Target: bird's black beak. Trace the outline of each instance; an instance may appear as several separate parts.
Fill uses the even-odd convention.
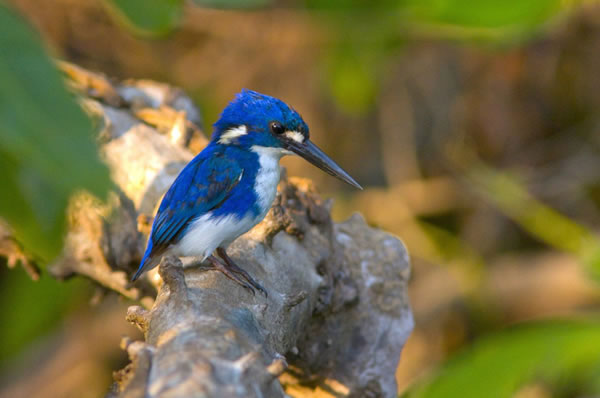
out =
[[[286,141],[287,149],[297,154],[322,170],[335,177],[359,189],[364,189],[355,180],[320,149],[308,139],[301,143],[293,140]]]

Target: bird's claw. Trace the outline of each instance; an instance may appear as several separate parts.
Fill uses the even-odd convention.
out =
[[[261,292],[268,298],[268,294],[265,288],[264,288],[258,283],[244,270],[235,264],[235,262],[229,257],[224,249],[218,247],[217,254],[222,258],[225,263],[227,268],[231,271],[237,274],[242,276],[252,287]],[[253,294],[255,293],[253,289]]]
[[[223,264],[216,258],[213,257],[209,259],[214,267],[230,279],[251,292],[255,297],[255,289],[261,291],[268,298],[268,292],[258,283],[245,271],[233,263],[227,262],[227,264]]]
[[[252,293],[253,296],[255,296],[255,289],[249,284],[236,278],[237,279],[233,279],[235,282],[239,284],[244,288],[248,290]]]
[[[266,296],[264,297],[268,297],[267,291],[258,283],[252,279],[249,275],[245,275],[241,274],[246,281],[243,280],[236,275],[231,279],[245,288],[249,290],[253,296],[257,295],[255,289],[258,290]],[[237,274],[237,272],[233,271],[234,272]]]
[[[233,267],[228,268],[233,272],[237,274],[242,276],[251,286],[265,295],[265,297],[268,297],[268,294],[266,290],[257,282],[245,271],[239,267],[235,266],[235,268]],[[252,289],[253,291],[253,295],[254,293],[254,289]]]
[[[265,297],[268,297],[268,294],[266,290],[258,283],[251,278],[248,278],[248,282],[255,288],[265,295]],[[254,291],[253,289],[253,293],[254,295]]]

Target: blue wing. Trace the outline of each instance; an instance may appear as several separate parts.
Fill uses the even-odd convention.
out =
[[[171,244],[175,244],[181,239],[190,223],[197,218],[208,212],[217,208],[226,200],[235,186],[239,183],[243,170],[236,161],[226,157],[223,153],[207,149],[195,157],[180,173],[164,197],[154,220],[152,229],[147,248],[138,270],[132,279],[133,282],[144,272],[156,266],[161,255]]]

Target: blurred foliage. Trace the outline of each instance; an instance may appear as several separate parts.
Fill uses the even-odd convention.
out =
[[[485,263],[483,257],[472,247],[454,233],[445,228],[439,226],[432,222],[420,221],[418,225],[434,244],[432,245],[430,257],[437,263],[453,266],[458,266],[468,277],[466,289],[471,290],[479,287],[485,271]]]
[[[417,20],[437,24],[455,26],[464,29],[500,29],[504,33],[522,32],[529,29],[535,29],[569,5],[563,0],[530,0],[514,1],[509,3],[501,0],[432,0],[428,1],[408,0],[406,4]]]
[[[184,0],[104,0],[121,22],[138,34],[146,36],[163,36],[171,32],[179,26],[183,14],[184,4]],[[201,6],[219,8],[255,8],[268,4],[271,0],[193,0],[192,3]]]
[[[139,34],[153,36],[159,36],[164,35],[172,31],[180,22],[182,15],[183,0],[105,0],[116,16],[130,28],[135,30]]]
[[[364,113],[375,104],[380,82],[379,76],[386,56],[397,47],[412,30],[438,32],[439,36],[454,36],[505,40],[530,34],[551,18],[572,5],[562,0],[527,0],[512,2],[509,7],[504,0],[407,0],[401,1],[379,0],[369,2],[354,0],[305,0],[304,5],[314,12],[327,12],[324,16],[336,28],[338,45],[326,56],[327,74],[326,83],[341,109],[349,113]],[[135,32],[146,35],[163,35],[176,28],[181,18],[183,4],[182,0],[153,0],[149,3],[143,0],[106,0]],[[193,0],[196,5],[219,8],[257,8],[274,2],[267,0]]]
[[[60,75],[40,44],[40,39],[11,11],[5,5],[0,5],[0,23],[3,27],[3,33],[0,37],[0,85],[3,89],[0,94],[0,168],[3,172],[3,192],[0,196],[0,213],[13,227],[17,237],[27,249],[48,262],[60,252],[65,228],[65,210],[69,197],[75,190],[86,189],[102,198],[108,190],[110,182],[107,167],[100,162],[93,138],[92,123],[66,89]]]
[[[528,193],[525,184],[519,182],[518,178],[495,170],[479,162],[478,164],[472,166],[465,172],[465,176],[471,186],[482,195],[486,201],[495,205],[505,214],[510,217],[529,233],[536,238],[555,248],[574,254],[594,277],[600,277],[600,238],[589,228],[580,223],[577,223],[537,200]]]
[[[61,318],[85,302],[89,283],[82,279],[74,279],[67,282],[60,282],[45,274],[34,284],[26,273],[22,270],[12,271],[3,266],[0,270],[0,302],[5,306],[12,302],[10,310],[6,309],[0,313],[0,324],[9,326],[0,328],[0,340],[6,344],[0,344],[0,368],[4,367],[12,357],[37,338],[41,337],[60,324]]]
[[[471,398],[499,398],[510,397],[528,382],[536,379],[555,385],[555,389],[560,389],[560,384],[567,384],[576,375],[580,382],[590,382],[589,378],[597,376],[594,371],[600,362],[600,321],[571,320],[569,321],[546,321],[517,327],[480,339],[473,346],[450,361],[433,381],[417,388],[410,393],[406,394],[406,398],[448,398],[452,397]],[[600,390],[589,390],[589,394],[599,394]]]
[[[368,59],[359,49],[348,49],[342,48],[332,54],[328,60],[327,77],[327,84],[338,105],[342,109],[351,114],[365,114],[374,103],[378,93],[377,64],[379,60],[375,58]]]
[[[381,82],[379,77],[386,68],[385,61],[406,41],[419,36],[484,40],[496,43],[514,43],[521,39],[529,37],[545,23],[563,11],[570,9],[576,1],[569,3],[559,0],[527,0],[507,3],[501,0],[415,0],[395,1],[381,0],[369,2],[346,0],[331,1],[325,0],[307,0],[307,7],[314,11],[329,11],[324,16],[335,29],[338,45],[334,47],[327,58],[327,84],[338,105],[349,114],[364,113],[375,104]]]
[[[561,160],[554,154],[569,145],[551,147],[552,135],[569,135],[562,130],[588,117],[582,132],[579,127],[570,138],[593,133],[597,104],[591,94],[581,95],[580,86],[593,85],[597,65],[592,57],[587,75],[579,70],[577,56],[597,52],[587,32],[594,29],[585,25],[570,44],[556,50],[546,41],[527,54],[506,54],[502,63],[475,57],[471,49],[417,64],[437,68],[429,76],[441,76],[439,80],[432,79],[430,92],[410,81],[416,95],[393,104],[395,112],[413,106],[400,121],[415,124],[413,130],[393,130],[415,134],[415,142],[392,141],[380,131],[384,126],[377,113],[388,106],[381,92],[407,88],[389,78],[406,71],[395,68],[406,46],[432,47],[432,39],[460,39],[459,44],[485,43],[485,50],[521,46],[583,1],[573,0],[528,0],[508,2],[497,0],[316,0],[292,1],[194,0],[193,4],[218,8],[298,7],[323,29],[317,52],[312,53],[321,69],[320,84],[337,107],[325,108],[327,127],[332,126],[332,140],[349,137],[333,133],[342,113],[371,141],[380,140],[400,156],[422,152],[418,174],[410,175],[426,187],[428,177],[441,175],[458,186],[469,202],[454,204],[452,209],[436,210],[451,221],[424,217],[405,203],[404,191],[392,187],[369,203],[384,210],[386,218],[400,220],[397,225],[381,224],[406,238],[414,258],[416,280],[424,263],[448,265],[470,276],[468,293],[485,290],[493,260],[513,250],[524,257],[518,265],[529,264],[526,254],[535,251],[570,253],[596,277],[600,274],[600,243],[595,227],[587,220],[588,210],[572,215],[532,189],[521,168],[506,173],[516,161],[505,154],[538,139],[549,163]],[[69,135],[92,130],[88,122],[64,89],[56,72],[31,33],[11,14],[0,7],[0,21],[11,35],[0,38],[0,52],[14,54],[14,65],[0,65],[0,81],[10,97],[0,100],[0,169],[9,171],[4,179],[20,197],[0,196],[0,212],[11,208],[12,222],[33,246],[43,236],[59,237],[62,226],[55,226],[70,191],[79,186],[101,193],[106,171],[101,171],[89,140]],[[445,306],[434,303],[423,318],[439,329],[445,326],[460,337],[439,350],[446,355],[467,346],[440,369],[433,368],[438,360],[426,352],[427,379],[408,393],[407,397],[510,397],[530,381],[541,380],[559,391],[573,380],[582,387],[583,394],[555,394],[568,397],[599,394],[600,324],[590,315],[591,320],[533,321],[506,331],[504,323],[512,320],[496,308],[504,303],[478,302],[480,314],[468,313],[473,318],[488,316],[494,320],[484,325],[445,325],[441,322],[466,301],[482,299],[455,295],[448,273],[442,273],[442,284],[426,285],[426,298],[447,294]],[[43,309],[31,311],[42,299],[61,290],[47,280],[28,289],[23,281],[2,283],[3,300],[24,303],[6,321],[25,325],[17,331],[2,330],[4,341],[22,342],[33,337],[33,331],[68,305],[65,297],[45,301]],[[136,34],[163,38],[180,25],[184,8],[183,0],[103,0]],[[463,142],[463,129],[483,137],[465,144],[497,155],[503,161],[484,160],[450,171],[441,166],[445,152],[433,132],[432,119],[442,126],[443,139]],[[202,42],[191,50],[201,52],[208,40],[214,40],[212,57],[232,48],[248,58],[263,59],[273,49],[235,37],[235,27],[227,25],[212,38],[209,30],[183,41],[183,47]],[[472,112],[482,120],[453,126],[436,112],[480,107]],[[232,56],[223,71],[211,70],[217,76],[237,77],[243,72]],[[451,77],[456,79],[456,98],[434,90]],[[540,133],[526,129],[511,119],[527,119],[533,126],[541,114]],[[487,213],[468,227],[467,219],[480,214],[485,204],[504,217]],[[520,113],[502,108],[487,96],[511,101]],[[412,201],[417,204],[438,198],[424,188],[425,194]],[[264,28],[265,19],[253,22],[249,12],[248,23],[255,31]],[[471,69],[460,77],[447,72],[453,67]],[[236,45],[221,47],[232,30]],[[80,161],[93,158],[90,176]],[[427,348],[441,344],[425,333]],[[285,20],[271,19],[282,31],[288,28]],[[330,148],[348,148],[346,140],[332,143]],[[274,49],[278,53],[287,51],[291,60],[297,48]],[[49,242],[43,251],[53,253],[58,242]],[[7,286],[18,286],[18,294],[8,297]],[[546,82],[535,77],[557,69]],[[214,105],[220,102],[204,94],[203,103]],[[260,75],[256,62],[247,76]],[[36,152],[30,142],[39,143],[45,153]],[[14,144],[19,136],[28,138],[22,146]],[[465,59],[464,64],[452,64],[452,57]],[[279,77],[290,86],[295,77]],[[584,115],[583,104],[588,104],[591,115]],[[494,123],[502,127],[480,132]],[[178,66],[175,71],[198,72]],[[391,213],[406,212],[404,220]],[[495,242],[487,247],[482,242],[486,238]],[[415,74],[402,76],[398,80],[414,78]],[[368,204],[356,209],[369,212]],[[484,87],[478,92],[473,87],[480,83]],[[25,131],[18,136],[4,132]],[[495,228],[496,235],[483,236]],[[547,291],[548,301],[556,292]],[[418,116],[427,120],[419,126]],[[493,78],[484,79],[489,70]]]
[[[206,7],[210,7],[224,9],[250,9],[265,6],[273,2],[270,0],[192,0],[192,3],[198,6]]]

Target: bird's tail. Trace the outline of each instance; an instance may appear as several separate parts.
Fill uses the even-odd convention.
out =
[[[149,255],[147,252],[142,260],[140,266],[134,275],[131,280],[133,282],[137,280],[143,273],[150,270],[158,265],[161,255]]]

